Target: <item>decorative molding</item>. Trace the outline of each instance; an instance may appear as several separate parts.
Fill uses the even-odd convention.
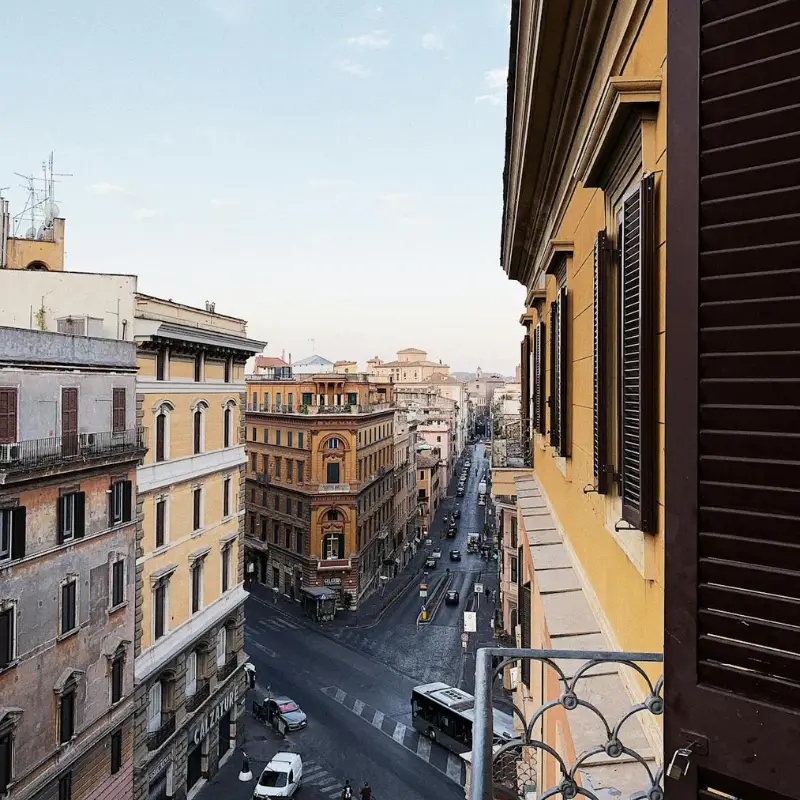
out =
[[[231,469],[246,464],[246,455],[243,445],[229,448],[224,448],[194,455],[178,458],[139,467],[137,472],[138,490],[139,494],[148,493],[175,484],[195,480],[209,474]]]
[[[222,393],[228,395],[245,392],[246,385],[244,381],[230,382],[204,381],[200,382],[185,380],[159,380],[148,378],[137,379],[136,386],[137,392],[144,394],[183,394],[187,393],[201,395],[215,393]]]
[[[570,240],[559,240],[553,239],[549,242],[545,256],[544,263],[544,273],[550,275],[555,275],[559,269],[565,258],[572,255],[574,251],[574,243]]]
[[[596,113],[585,138],[583,147],[578,157],[574,175],[586,187],[599,187],[598,182],[618,136],[631,114],[639,113],[657,106],[661,98],[661,78],[635,78],[613,77],[608,81]]]

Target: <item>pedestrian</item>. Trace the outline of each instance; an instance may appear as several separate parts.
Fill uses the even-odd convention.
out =
[[[371,800],[372,795],[371,794],[371,788],[368,782],[365,781],[360,791],[361,800]]]
[[[343,788],[340,795],[341,800],[352,800],[352,790],[349,779],[347,779]]]
[[[487,601],[489,600],[491,591],[489,587],[487,587],[489,586],[485,587],[485,596]]]

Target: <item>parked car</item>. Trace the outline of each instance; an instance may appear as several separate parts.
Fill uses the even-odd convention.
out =
[[[449,539],[455,538],[457,534],[457,529],[455,528],[448,528],[446,535]]]
[[[450,551],[450,560],[453,561],[461,561],[461,551],[455,549]]]
[[[263,770],[255,787],[253,794],[253,798],[284,797],[293,797],[301,785],[303,772],[302,760],[299,754],[287,752],[277,752]]]
[[[479,507],[480,506],[484,506],[486,505],[485,498],[483,497],[481,497],[478,502]]]
[[[461,516],[459,507],[456,507],[453,513],[453,519],[457,520]]]
[[[445,605],[458,605],[460,601],[459,591],[455,590],[447,590],[445,598]]]
[[[464,488],[460,486],[457,490],[456,494],[458,498],[459,497],[464,497],[465,491],[464,493]]]
[[[432,557],[428,557],[425,562],[425,567],[429,569],[431,569],[436,568],[437,564],[437,559],[436,559]]]
[[[432,558],[437,559],[441,558],[441,549],[437,548],[432,551],[431,556]]]
[[[281,695],[268,698],[265,702],[266,708],[267,720],[271,725],[277,718],[283,721],[287,730],[298,730],[307,726],[307,719],[306,715],[295,702],[287,696]]]

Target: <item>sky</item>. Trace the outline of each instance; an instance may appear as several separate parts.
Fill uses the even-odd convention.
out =
[[[217,311],[247,319],[249,335],[269,342],[265,352],[300,359],[314,351],[330,359],[392,358],[398,349],[417,346],[458,371],[495,370],[512,375],[518,360],[525,289],[507,279],[499,263],[509,10],[505,0],[261,0],[138,0],[134,2],[32,0],[4,3],[0,15],[4,51],[0,135],[0,185],[17,213],[26,198],[16,173],[40,173],[42,161],[54,150],[56,172],[70,173],[57,184],[56,198],[66,222],[66,257],[69,270],[138,274],[140,291],[194,305],[214,300]]]

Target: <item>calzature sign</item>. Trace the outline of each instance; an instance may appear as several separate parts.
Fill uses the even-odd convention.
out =
[[[205,714],[194,728],[190,739],[196,746],[205,738],[209,730],[213,725],[217,724],[224,715],[231,710],[235,702],[236,696],[235,690],[232,690],[221,699],[214,708]]]

